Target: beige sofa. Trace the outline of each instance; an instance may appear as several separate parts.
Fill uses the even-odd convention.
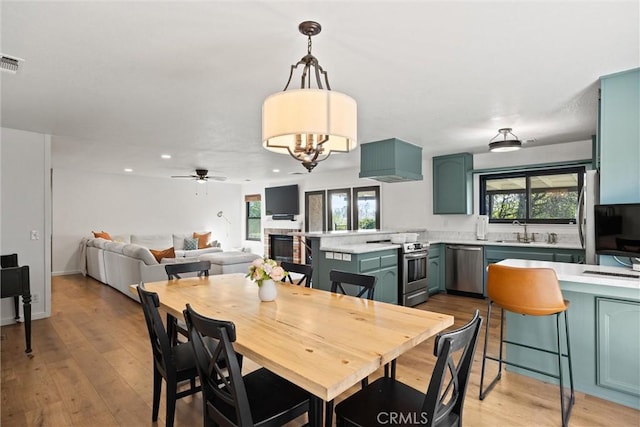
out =
[[[114,242],[100,238],[85,239],[86,268],[87,274],[91,277],[114,288],[133,299],[138,300],[137,296],[129,291],[129,285],[139,283],[166,280],[165,264],[198,260],[200,256],[207,254],[221,253],[222,249],[217,245],[209,248],[184,251],[184,237],[191,237],[191,234],[174,234],[134,235],[114,237]],[[171,247],[175,248],[176,258],[163,258],[159,263],[149,249],[163,250]]]

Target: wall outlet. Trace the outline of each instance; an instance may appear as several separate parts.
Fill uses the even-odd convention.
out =
[[[39,240],[39,231],[37,230],[31,230],[30,233],[30,239],[33,240]]]
[[[33,294],[32,297],[32,303],[39,303],[40,301],[39,294]]]

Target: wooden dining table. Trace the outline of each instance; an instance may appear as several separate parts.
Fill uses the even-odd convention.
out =
[[[313,394],[309,420],[311,425],[322,425],[323,401],[330,401],[370,374],[412,348],[453,324],[453,316],[349,296],[278,282],[278,296],[274,302],[261,302],[258,297],[258,286],[241,274],[226,274],[203,277],[145,283],[144,289],[158,294],[161,307],[176,318],[183,318],[182,312],[188,302],[199,314],[212,318],[231,321],[236,324],[237,338],[233,348],[246,357]],[[136,285],[132,285],[130,291],[137,295]]]

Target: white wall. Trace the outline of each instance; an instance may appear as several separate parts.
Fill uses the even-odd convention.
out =
[[[30,289],[33,296],[32,305],[32,319],[48,317],[51,312],[51,273],[50,254],[51,228],[50,169],[51,163],[50,136],[41,134],[2,128],[0,140],[0,155],[1,159],[0,180],[1,195],[0,200],[1,213],[0,224],[0,253],[5,254],[17,253],[19,265],[28,265],[30,274]],[[0,321],[2,325],[14,322],[13,298],[1,299],[0,309],[3,316]],[[40,236],[37,240],[31,240],[32,230]]]
[[[191,180],[144,177],[132,175],[89,173],[56,169],[53,172],[53,252],[52,269],[54,274],[66,274],[80,272],[80,261],[79,253],[81,238],[91,236],[92,231],[106,231],[112,236],[126,234],[184,233],[208,230],[212,231],[212,238],[221,241],[223,249],[228,250],[241,246],[241,229],[244,225],[240,185],[214,182],[198,184]],[[223,211],[231,224],[216,215],[218,211]]]
[[[358,178],[359,164],[352,170],[328,173],[322,172],[322,163],[312,173],[274,180],[270,182],[253,182],[242,185],[242,194],[261,194],[264,202],[264,188],[298,183],[300,192],[300,214],[297,219],[304,222],[304,191],[376,185],[381,186],[381,228],[387,230],[424,228],[431,231],[444,231],[475,232],[475,219],[478,212],[478,175],[474,175],[474,215],[433,215],[432,210],[432,156],[428,153],[423,153],[423,180],[397,183],[382,183],[374,180]],[[474,155],[474,169],[483,169],[589,159],[591,158],[591,140],[587,140],[546,146],[530,147],[510,153],[483,153]],[[578,232],[575,225],[543,225],[539,231]],[[243,241],[243,246],[251,248],[252,252],[263,254],[262,242]],[[489,226],[489,232],[515,231],[511,225],[497,225],[493,224]],[[242,236],[246,235],[243,227]]]

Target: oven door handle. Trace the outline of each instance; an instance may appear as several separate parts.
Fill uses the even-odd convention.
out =
[[[425,253],[420,253],[422,254],[405,254],[404,257],[406,259],[414,259],[427,258],[429,254]]]

